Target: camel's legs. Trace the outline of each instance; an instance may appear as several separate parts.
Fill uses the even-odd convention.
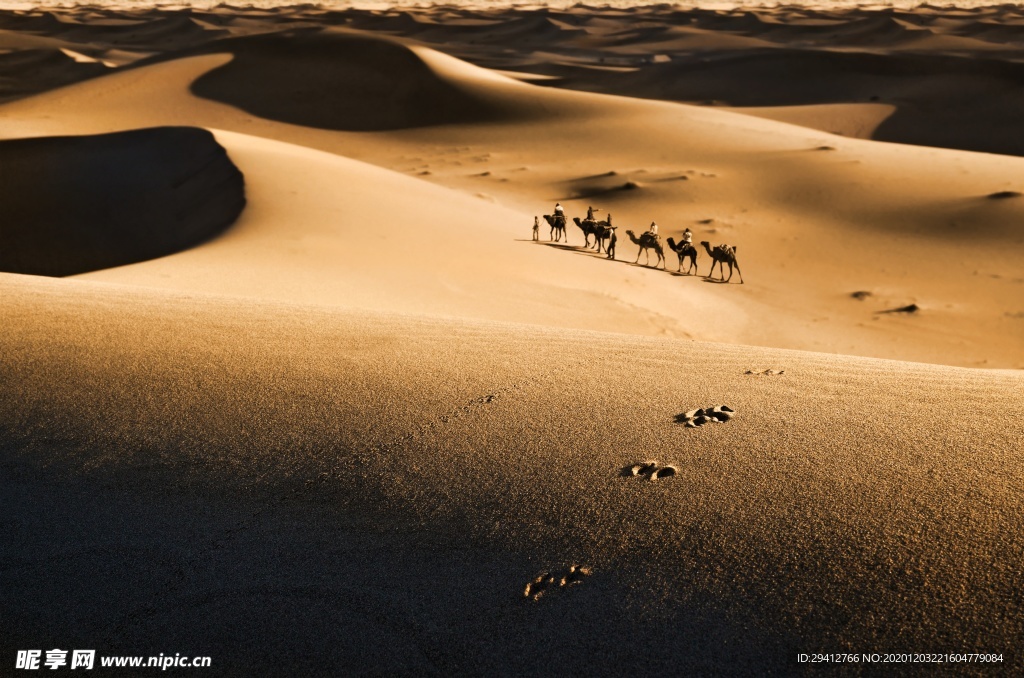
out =
[[[740,284],[743,284],[743,279],[738,262],[734,262],[735,264],[736,270],[740,275]],[[730,274],[730,278],[731,280],[731,276]]]

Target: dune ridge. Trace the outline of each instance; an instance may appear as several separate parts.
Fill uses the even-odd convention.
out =
[[[288,33],[242,37],[217,43],[205,51],[230,52],[233,60],[198,79],[191,88],[198,95],[224,102],[269,119],[325,129],[360,131],[405,129],[440,124],[474,123],[504,118],[512,113],[510,106],[495,106],[472,90],[460,88],[438,76],[414,51],[396,42],[338,31],[313,29],[300,36]],[[265,96],[265,91],[288,92],[287,96]],[[366,103],[386,102],[381,106]]]
[[[1012,123],[1024,106],[1018,95],[1018,48],[1024,41],[1024,18],[1013,7],[945,8],[808,8],[671,9],[655,6],[630,8],[448,8],[442,15],[430,9],[324,9],[293,5],[272,12],[258,8],[127,9],[7,11],[0,16],[0,49],[25,49],[34,45],[73,49],[114,68],[196,50],[207,51],[227,38],[224,49],[240,51],[242,61],[232,68],[259,72],[271,82],[289,80],[279,64],[331,50],[340,58],[347,48],[337,39],[310,40],[303,57],[275,47],[291,30],[365,31],[414,40],[475,64],[528,77],[545,76],[547,85],[616,94],[771,109],[794,105],[884,103],[897,109],[888,123],[865,132],[880,140],[1016,155],[1024,154]],[[305,80],[290,84],[293,96],[311,97],[317,90],[335,97],[309,124],[370,129],[492,118],[499,110],[466,91],[452,90],[427,74],[411,55],[375,42],[380,58],[399,59],[419,77],[390,81],[393,95],[410,103],[403,117],[374,119],[350,103],[356,91],[388,82],[350,69],[296,69]],[[68,63],[55,67],[47,85],[15,75],[0,85],[0,100],[18,98],[49,87],[94,76],[100,71]],[[202,89],[278,120],[285,111],[273,110],[275,99],[249,96],[223,70],[206,78]],[[760,73],[747,67],[717,69],[714,79],[686,77],[686,73],[719,61],[755,56]],[[910,91],[879,75],[879,69],[924,76]],[[843,130],[826,120],[797,114],[790,119],[829,131]],[[964,105],[966,77],[985,85],[970,91],[971,104]],[[340,77],[351,93],[347,97],[331,86]],[[262,49],[273,50],[282,58],[259,60]],[[608,68],[628,68],[636,77],[617,75]],[[790,79],[792,69],[805,75]],[[768,117],[782,119],[774,110]]]

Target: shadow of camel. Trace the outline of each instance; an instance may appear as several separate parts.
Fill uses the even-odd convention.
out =
[[[585,253],[581,246],[575,246],[557,242],[549,241],[538,241],[538,243],[549,247],[576,253]]]

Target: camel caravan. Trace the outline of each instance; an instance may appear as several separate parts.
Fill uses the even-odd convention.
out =
[[[572,221],[582,230],[585,238],[585,247],[604,254],[614,261],[617,241],[616,228],[612,223],[612,214],[607,214],[606,220],[597,220],[594,207],[588,207],[586,218],[573,217]],[[715,266],[719,266],[721,282],[730,282],[734,271],[739,274],[741,285],[743,280],[736,256],[737,247],[720,244],[712,247],[708,241],[700,241],[711,260],[711,269],[705,277],[712,279]],[[650,266],[651,251],[656,255],[655,268],[659,266],[666,271],[665,254],[656,223],[652,223],[648,230],[638,236],[631,230],[626,230],[626,234],[639,249],[635,263],[639,263],[640,256],[645,255],[645,265]],[[686,275],[699,275],[697,262],[698,250],[692,241],[692,232],[687,228],[678,244],[672,237],[666,239],[667,245],[678,257],[678,272],[682,274],[682,265],[688,260]],[[567,219],[563,207],[557,202],[553,214],[542,215],[550,228],[549,241],[568,243]],[[539,241],[540,218],[535,217],[533,229],[533,241]],[[730,272],[727,279],[724,273],[724,265],[729,265]]]

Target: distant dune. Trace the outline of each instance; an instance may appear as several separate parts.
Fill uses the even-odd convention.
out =
[[[387,130],[442,124],[475,123],[507,116],[507,108],[493,106],[487,99],[438,77],[413,50],[400,43],[327,30],[299,33],[281,33],[238,38],[219,42],[203,51],[232,53],[232,61],[198,79],[193,86],[195,94],[222,101],[268,119],[319,128],[358,131]]]
[[[98,8],[0,13],[0,295],[0,667],[22,648],[93,647],[101,655],[211,656],[210,675],[808,675],[822,672],[797,658],[810,653],[980,653],[986,660],[942,662],[956,675],[1021,674],[1024,602],[1024,161],[1020,130],[1024,12],[1016,8],[894,10],[446,7],[392,9],[238,8],[221,5],[207,10]],[[614,256],[577,223],[587,211],[618,228]],[[564,236],[545,221],[558,202],[570,220]]]
[[[63,276],[127,264],[166,255],[190,247],[223,231],[237,218],[245,203],[243,177],[208,130],[178,127],[146,129],[92,136],[35,138],[0,142],[0,201],[7,217],[0,235],[0,270],[17,273]]]
[[[707,102],[738,107],[787,107],[817,104],[874,104],[891,106],[892,113],[869,134],[877,140],[1024,156],[1024,139],[1015,133],[1017,116],[1024,110],[1024,65],[986,58],[937,55],[857,53],[844,51],[774,50],[721,51],[711,60],[649,65],[636,73],[589,73],[570,83],[583,89],[698,103]],[[824,131],[844,131],[826,124]]]

